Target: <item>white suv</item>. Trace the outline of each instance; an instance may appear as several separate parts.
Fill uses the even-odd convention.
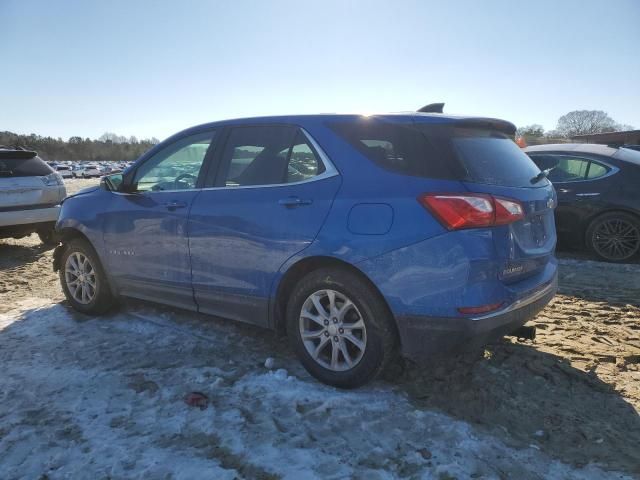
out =
[[[37,156],[36,152],[19,149],[12,149],[0,147],[0,238],[19,238],[37,232],[44,244],[55,244],[54,228],[60,209],[60,205],[67,193],[61,176]]]

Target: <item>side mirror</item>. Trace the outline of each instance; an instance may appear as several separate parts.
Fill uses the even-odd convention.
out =
[[[136,185],[134,179],[135,174],[135,170],[131,169],[126,170],[126,171],[119,175],[121,178],[118,188],[118,192],[128,193],[132,193],[136,191]]]
[[[119,174],[114,174],[101,177],[100,184],[101,188],[103,188],[109,191],[122,191],[123,179],[123,175],[118,173]]]

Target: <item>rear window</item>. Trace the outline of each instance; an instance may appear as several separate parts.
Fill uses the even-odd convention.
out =
[[[516,144],[511,138],[501,132],[470,129],[453,129],[453,134],[448,141],[450,142],[453,155],[465,170],[465,179],[472,182],[496,185],[525,187],[532,186],[531,179],[541,172],[535,164]],[[537,185],[544,185],[547,181],[540,181]]]
[[[640,166],[640,152],[630,148],[619,148],[613,156],[615,158],[633,163]]]
[[[54,172],[43,160],[36,156],[31,158],[4,158],[0,157],[0,178],[13,177],[45,176]]]
[[[540,171],[527,155],[520,149],[510,137],[499,131],[428,124],[407,125],[388,123],[373,119],[364,119],[356,122],[334,123],[329,125],[338,135],[347,140],[358,150],[373,162],[386,169],[402,174],[441,179],[453,179],[479,183],[508,186],[532,186],[531,181]],[[537,185],[544,185],[547,181],[542,181]]]

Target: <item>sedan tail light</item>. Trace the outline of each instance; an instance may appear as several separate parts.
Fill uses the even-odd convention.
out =
[[[62,177],[58,173],[54,172],[44,176],[40,177],[45,186],[54,186],[58,185],[59,186],[64,185],[64,182]]]
[[[447,229],[452,230],[486,227],[509,224],[524,218],[524,211],[522,206],[518,201],[484,194],[470,193],[435,193],[433,194],[424,194],[418,197],[418,201],[436,217]]]

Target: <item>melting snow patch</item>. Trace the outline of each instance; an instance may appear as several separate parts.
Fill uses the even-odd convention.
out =
[[[535,445],[521,451],[508,447],[500,439],[481,433],[466,423],[412,404],[407,396],[380,382],[355,391],[341,391],[318,383],[292,366],[276,369],[270,356],[264,363],[267,371],[259,367],[265,355],[259,336],[246,338],[240,352],[235,339],[197,326],[178,322],[167,312],[145,319],[123,312],[107,317],[79,321],[64,307],[33,300],[0,317],[0,363],[4,371],[0,378],[0,475],[3,479],[48,477],[53,479],[97,477],[128,478],[262,478],[272,475],[288,479],[341,478],[428,478],[449,477],[597,479],[612,475],[594,466],[578,468],[553,460]],[[196,389],[207,398],[208,408],[187,408],[184,396]]]

